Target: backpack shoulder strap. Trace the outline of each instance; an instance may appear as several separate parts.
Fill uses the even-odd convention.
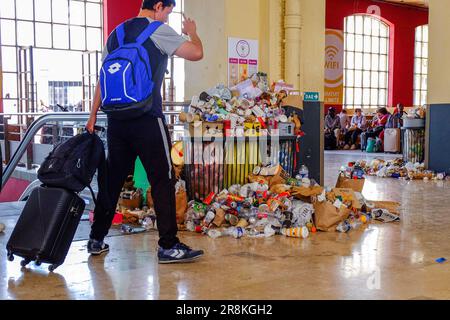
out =
[[[137,37],[136,42],[137,43],[141,45],[152,35],[163,23],[159,21],[155,21],[151,23],[150,23],[142,33]]]
[[[125,35],[125,23],[121,23],[116,29],[116,34],[119,45],[119,47],[122,47],[124,45]]]

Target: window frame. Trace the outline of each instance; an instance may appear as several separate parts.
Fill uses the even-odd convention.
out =
[[[381,19],[372,15],[362,14],[356,14],[345,17],[344,24],[344,107],[347,109],[353,109],[360,108],[366,111],[372,112],[381,107],[387,107],[389,102],[390,54],[390,36],[391,26]],[[361,20],[361,30],[357,30],[357,19]],[[370,25],[370,33],[366,33],[366,23]],[[351,23],[350,19],[353,19],[353,31],[350,27]],[[359,37],[361,44],[357,47]],[[366,46],[364,42],[368,42],[371,45]],[[373,32],[378,28],[378,34]],[[375,49],[372,44],[378,44]],[[359,63],[358,56],[362,58]],[[351,91],[352,96],[348,95]]]
[[[413,91],[413,102],[415,106],[421,106],[427,103],[428,87],[428,67],[429,53],[428,49],[429,39],[429,29],[428,24],[416,27],[415,32],[414,66]],[[425,54],[423,49],[425,45],[427,47],[426,54]],[[427,35],[426,40],[424,40],[424,36],[425,32]],[[427,64],[426,71],[423,70],[425,69],[424,65]],[[420,70],[416,70],[419,65]],[[420,51],[418,56],[418,51]],[[420,34],[420,37],[417,35]],[[416,99],[419,98],[419,101]]]

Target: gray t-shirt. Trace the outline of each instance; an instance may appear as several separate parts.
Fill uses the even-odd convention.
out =
[[[155,31],[151,37],[150,37],[156,46],[161,52],[161,53],[166,55],[170,57],[174,55],[175,51],[185,42],[189,40],[179,34],[170,26],[166,24],[163,24]],[[107,46],[105,46],[102,57],[102,61],[105,59],[108,53]],[[137,17],[143,19],[148,19],[151,24],[155,20],[145,17]]]

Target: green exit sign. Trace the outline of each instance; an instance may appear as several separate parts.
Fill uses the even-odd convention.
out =
[[[320,97],[318,92],[305,92],[304,95],[304,101],[319,101],[319,97]]]

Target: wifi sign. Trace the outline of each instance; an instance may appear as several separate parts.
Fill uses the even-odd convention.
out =
[[[337,47],[333,46],[327,46],[326,49],[326,53],[327,57],[331,60],[334,60],[335,56],[337,55],[339,51]]]

